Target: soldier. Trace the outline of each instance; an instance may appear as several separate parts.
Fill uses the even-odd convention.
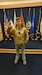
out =
[[[26,27],[24,27],[22,21],[21,23],[21,19],[22,18],[18,17],[16,19],[16,26],[15,24],[13,29],[10,29],[11,34],[12,33],[15,45],[16,51],[16,56],[14,62],[16,65],[19,59],[19,48],[21,48],[22,54],[22,56],[23,64],[26,65],[26,58],[24,50],[25,48],[25,42],[26,44],[29,38],[28,33]]]

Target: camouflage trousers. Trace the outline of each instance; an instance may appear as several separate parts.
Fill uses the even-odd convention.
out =
[[[16,51],[16,59],[19,59],[19,50],[21,47],[22,55],[22,60],[26,60],[26,57],[24,49],[25,51],[25,44],[21,44],[19,45],[15,45]]]

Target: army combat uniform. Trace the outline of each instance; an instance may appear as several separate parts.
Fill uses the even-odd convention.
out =
[[[26,44],[29,38],[28,33],[26,28],[25,26],[24,28],[22,23],[20,28],[19,29],[17,25],[13,26],[15,27],[13,28],[12,29],[10,23],[8,27],[9,27],[7,30],[7,31],[9,35],[13,35],[13,39],[15,44],[16,51],[16,55],[14,63],[16,64],[18,62],[19,58],[19,50],[21,47],[22,54],[22,58],[24,66],[26,63],[26,58],[24,50],[25,48],[25,42]],[[17,19],[18,19],[18,18],[17,17]]]
[[[11,30],[11,32],[13,36],[14,41],[16,50],[16,55],[14,63],[16,64],[18,62],[19,58],[19,48],[21,48],[22,54],[22,58],[24,66],[26,63],[26,57],[24,51],[25,47],[25,43],[27,43],[28,39],[29,39],[27,29],[26,28],[21,26],[20,30],[17,26],[18,25],[15,25],[13,30]]]

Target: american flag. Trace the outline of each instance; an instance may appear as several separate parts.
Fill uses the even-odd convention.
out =
[[[7,18],[5,9],[3,10],[4,12],[4,31],[6,36],[8,37],[7,31],[8,25],[8,19]]]
[[[9,10],[7,10],[8,14],[7,12],[8,17],[7,19],[5,8],[4,10],[4,31],[7,38],[9,38],[9,34],[7,32],[8,26],[10,21],[12,29],[13,27],[13,23],[11,19],[10,18],[9,14]],[[9,22],[8,20],[9,18]]]

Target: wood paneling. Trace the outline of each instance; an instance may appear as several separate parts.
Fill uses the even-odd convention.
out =
[[[42,6],[42,0],[0,0],[0,9],[9,8],[14,8],[27,7],[31,7],[38,6]]]

